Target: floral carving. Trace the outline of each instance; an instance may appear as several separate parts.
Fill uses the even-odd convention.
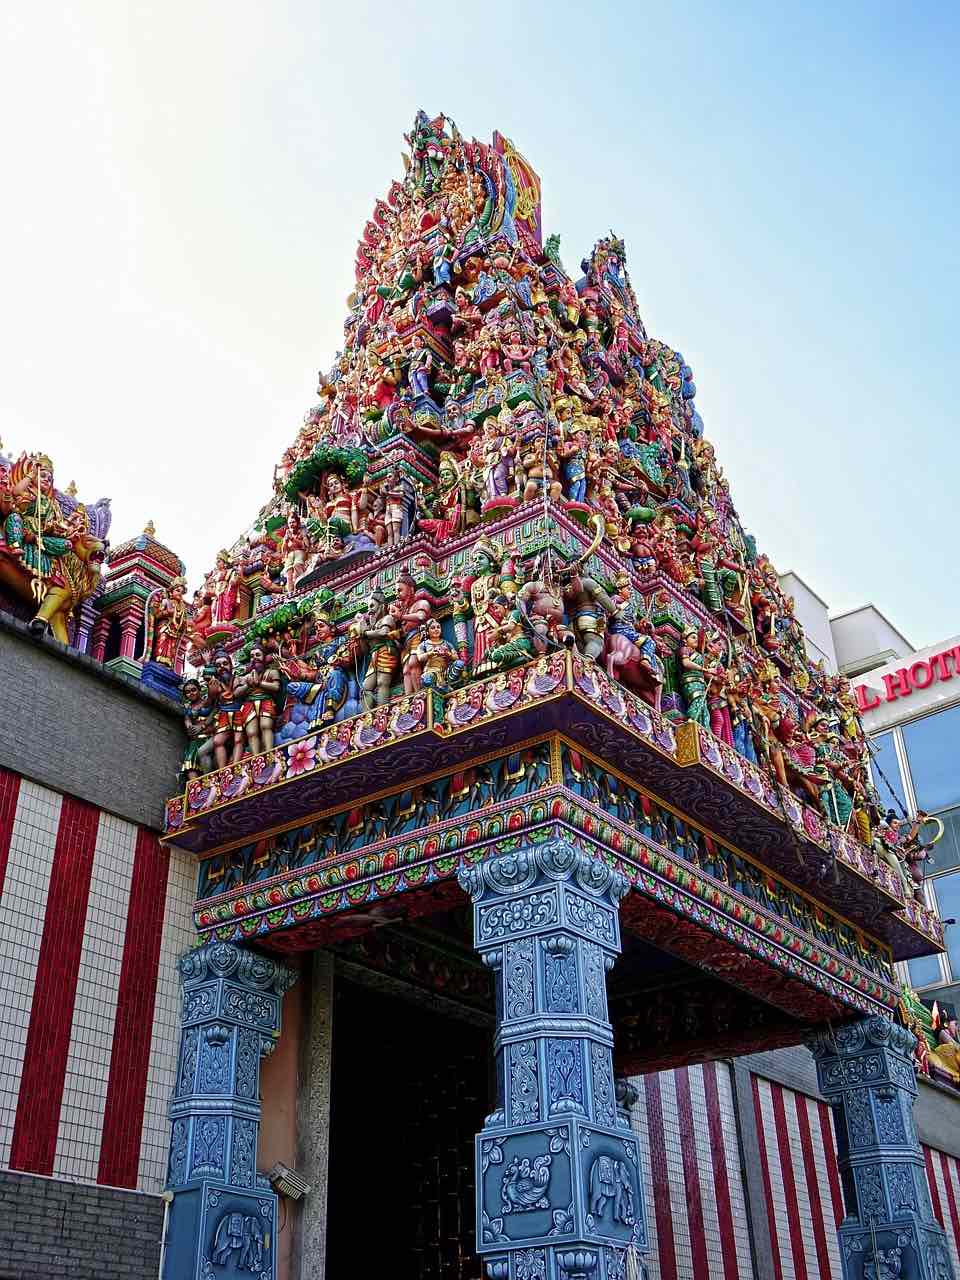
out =
[[[530,939],[507,942],[504,974],[506,993],[507,1017],[516,1018],[532,1014],[534,1006],[533,990],[534,968],[534,956],[533,943]]]
[[[481,940],[518,934],[556,921],[558,908],[556,892],[549,891],[534,893],[493,904],[481,910],[479,935]]]
[[[520,1125],[532,1123],[540,1119],[538,1068],[535,1041],[523,1041],[512,1046],[510,1050],[510,1095],[512,1123]]]
[[[616,1121],[616,1107],[611,1055],[609,1049],[604,1045],[595,1042],[591,1046],[592,1072],[595,1116],[598,1123],[613,1126]]]

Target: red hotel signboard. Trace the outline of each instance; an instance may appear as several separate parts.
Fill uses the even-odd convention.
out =
[[[938,679],[942,682],[960,675],[960,644],[924,659],[917,660],[910,667],[901,667],[897,671],[883,675],[884,694],[883,698],[865,684],[854,685],[854,689],[858,707],[861,713],[874,710],[884,702],[888,703],[929,687]]]

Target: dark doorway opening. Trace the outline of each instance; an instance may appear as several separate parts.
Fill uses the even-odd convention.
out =
[[[488,1030],[424,1009],[410,1001],[338,979],[335,986],[327,1247],[327,1273],[334,1280],[356,1275],[389,1277],[393,1280],[476,1280],[482,1272],[475,1251],[473,1139],[489,1109],[488,1086],[492,1049]]]

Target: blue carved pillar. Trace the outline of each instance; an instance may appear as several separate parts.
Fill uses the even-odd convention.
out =
[[[182,1026],[177,1078],[170,1110],[172,1125],[168,1188],[173,1194],[165,1240],[164,1280],[252,1279],[275,1280],[276,1197],[256,1168],[261,1107],[259,1089],[260,1059],[271,1052],[279,1035],[282,996],[296,978],[292,972],[274,960],[228,944],[214,942],[187,953],[179,960],[183,992]]]
[[[628,1253],[646,1247],[638,1146],[628,1120],[629,1093],[615,1087],[605,977],[620,949],[618,905],[628,886],[622,876],[558,839],[485,861],[461,874],[461,884],[474,898],[474,944],[497,981],[497,1028],[495,1044],[499,1100],[476,1140],[477,1242],[488,1276],[497,1280],[622,1280],[636,1271],[628,1266]]]
[[[810,1046],[817,1063],[820,1088],[833,1106],[839,1163],[846,1210],[839,1232],[844,1280],[955,1280],[945,1233],[934,1218],[923,1159],[913,1117],[913,1104],[918,1091],[912,1059],[914,1034],[879,1015],[817,1034]]]

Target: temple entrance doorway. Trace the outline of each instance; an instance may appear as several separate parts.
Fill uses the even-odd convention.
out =
[[[338,978],[335,982],[327,1273],[331,1278],[359,1274],[402,1280],[476,1280],[482,1274],[475,1251],[473,1138],[490,1109],[491,1032],[485,1028],[421,1006],[413,1001]]]

